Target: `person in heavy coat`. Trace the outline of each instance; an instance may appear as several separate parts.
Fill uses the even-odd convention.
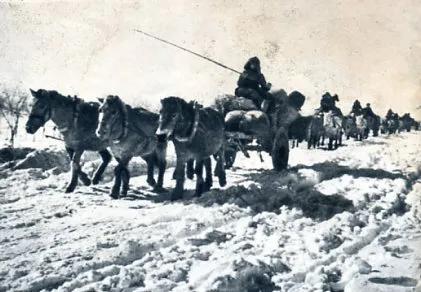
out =
[[[389,120],[393,119],[394,115],[394,112],[390,109],[389,109],[386,115],[386,119]]]
[[[367,103],[365,108],[362,110],[365,117],[374,117],[376,116],[372,110],[371,107],[370,103]]]
[[[334,115],[339,116],[343,116],[342,111],[336,106],[336,102],[340,100],[337,94],[333,95],[333,96],[328,92],[326,92],[322,97],[320,102],[320,106],[315,112],[316,115],[321,113],[322,112],[327,112],[332,111]]]
[[[244,71],[240,76],[237,82],[237,86],[238,86],[235,90],[235,95],[239,97],[244,97],[250,99],[255,103],[258,108],[260,108],[263,101],[264,100],[269,98],[269,93],[267,92],[271,89],[271,84],[266,82],[264,75],[261,73],[260,60],[256,57],[252,57],[254,58],[250,58],[244,66]]]
[[[360,115],[362,112],[362,107],[360,102],[357,98],[357,100],[355,100],[352,106],[351,114],[352,113],[356,115]]]

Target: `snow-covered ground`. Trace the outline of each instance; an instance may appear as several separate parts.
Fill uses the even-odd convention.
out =
[[[168,194],[154,194],[146,184],[140,163],[135,164],[129,195],[126,199],[112,200],[107,194],[111,184],[109,174],[105,183],[96,187],[79,186],[74,194],[64,194],[63,189],[69,175],[61,169],[45,170],[36,168],[0,171],[0,291],[36,291],[40,290],[77,291],[270,291],[414,291],[421,286],[421,137],[421,131],[386,137],[370,138],[363,142],[345,141],[346,146],[334,151],[305,149],[305,144],[290,151],[290,170],[280,174],[271,170],[270,158],[264,155],[264,163],[255,153],[250,160],[239,156],[232,170],[227,172],[228,186],[219,189],[215,178],[214,188],[200,198],[192,198],[193,181],[187,181],[185,199],[177,202],[168,202]],[[167,189],[174,185],[171,167],[167,172],[165,183]]]

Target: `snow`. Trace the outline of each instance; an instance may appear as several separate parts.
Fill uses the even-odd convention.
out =
[[[68,291],[255,291],[317,291],[413,291],[421,288],[421,180],[420,131],[390,136],[372,137],[362,142],[349,140],[335,152],[322,149],[309,150],[303,145],[291,150],[289,170],[283,173],[272,172],[270,156],[263,154],[264,162],[253,152],[249,160],[239,154],[233,169],[227,172],[228,185],[221,189],[215,181],[213,190],[193,199],[194,181],[187,180],[185,199],[170,203],[168,193],[156,194],[147,187],[143,163],[137,158],[132,165],[131,189],[127,198],[113,201],[108,195],[112,182],[112,167],[108,168],[103,184],[93,187],[79,185],[73,194],[64,194],[63,189],[69,177],[60,143],[49,150],[43,150],[39,139],[32,145],[46,157],[40,162],[35,153],[17,169],[0,171],[0,291],[34,291],[45,290]],[[98,156],[90,154],[84,158],[86,172],[92,173]],[[174,186],[171,166],[166,172],[165,185],[168,189]],[[51,163],[59,163],[58,167],[51,169]],[[27,168],[35,163],[38,167]]]

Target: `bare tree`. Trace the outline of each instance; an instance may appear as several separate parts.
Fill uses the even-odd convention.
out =
[[[10,147],[14,149],[15,140],[18,130],[20,118],[26,113],[28,112],[28,94],[18,89],[19,88],[9,89],[3,88],[0,92],[0,113],[1,117],[5,120],[9,130],[9,137]]]

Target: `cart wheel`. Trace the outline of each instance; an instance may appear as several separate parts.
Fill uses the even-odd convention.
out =
[[[273,166],[274,170],[279,171],[286,169],[288,165],[289,153],[289,146],[287,132],[282,128],[277,131],[277,132],[275,136],[271,153],[272,161]]]

